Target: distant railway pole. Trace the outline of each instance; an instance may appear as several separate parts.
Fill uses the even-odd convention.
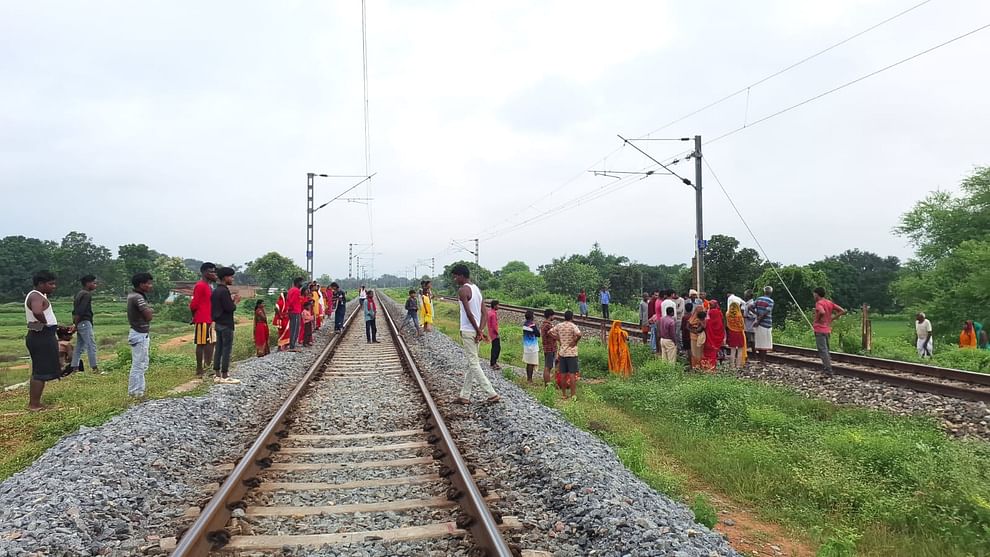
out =
[[[366,203],[372,198],[344,198],[343,196],[354,189],[359,185],[371,179],[375,175],[333,175],[322,173],[318,174],[310,172],[307,175],[307,207],[306,272],[311,281],[314,277],[313,268],[314,246],[314,213],[337,200],[351,202]],[[315,177],[332,178],[363,178],[358,183],[350,187],[327,202],[314,208]]]

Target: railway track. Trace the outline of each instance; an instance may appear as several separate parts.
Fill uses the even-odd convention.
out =
[[[519,553],[518,548],[511,548],[499,530],[522,527],[516,517],[502,517],[488,506],[499,497],[474,481],[485,473],[464,460],[385,304],[380,305],[379,323],[385,323],[377,344],[367,344],[363,331],[352,323],[360,320],[361,310],[350,313],[342,334],[336,334],[240,460],[220,468],[229,472],[207,504],[186,513],[196,521],[176,539],[163,540],[162,547],[177,557],[199,557],[211,555],[264,555],[290,548],[293,555],[348,544],[343,551],[361,553],[363,544],[402,543],[402,554],[430,554],[456,538],[468,538],[481,555],[504,557]]]
[[[986,374],[961,370],[838,352],[832,352],[833,371],[840,375],[881,382],[918,391],[980,402],[990,402],[990,374]],[[821,370],[821,362],[815,349],[785,345],[775,344],[773,353],[768,354],[768,362],[791,365],[817,370]],[[580,326],[600,331],[611,326],[611,320],[595,317],[574,316],[574,322]],[[521,313],[531,309],[540,316],[542,309],[499,303],[499,310]],[[633,337],[644,338],[637,323],[621,322],[621,327]],[[458,299],[450,297],[439,297],[443,300],[456,303]]]

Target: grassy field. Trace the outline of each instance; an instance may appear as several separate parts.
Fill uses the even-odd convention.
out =
[[[125,303],[116,301],[102,300],[94,303],[94,327],[99,349],[101,370],[109,374],[74,374],[63,380],[48,382],[42,400],[52,408],[41,412],[26,412],[27,392],[24,388],[0,393],[0,481],[24,468],[65,435],[74,432],[81,426],[97,426],[135,403],[127,394],[127,380],[130,364],[130,352],[126,342],[127,328]],[[194,379],[195,360],[187,309],[159,307],[157,317],[152,326],[151,364],[147,375],[147,397],[152,399],[203,393],[207,387],[202,386],[182,394],[170,394],[170,389]],[[24,314],[21,304],[0,304],[0,375],[5,385],[21,382],[29,377],[29,362],[24,344]],[[232,360],[240,360],[255,356],[249,316],[253,314],[253,301],[247,301],[238,311],[239,327],[236,332]],[[71,302],[55,301],[56,315],[61,322],[71,322]]]
[[[596,341],[581,342],[582,381],[576,401],[562,402],[555,389],[532,386],[511,375],[540,402],[559,409],[568,420],[610,442],[625,465],[656,489],[689,503],[702,523],[713,523],[716,516],[708,497],[739,502],[750,508],[762,519],[779,525],[825,557],[860,555],[889,557],[909,555],[927,557],[990,555],[990,468],[990,444],[952,440],[928,419],[895,417],[883,412],[837,406],[784,389],[722,375],[699,375],[657,360],[639,345],[632,345],[636,374],[628,381],[608,375],[606,349]],[[521,366],[521,332],[518,325],[507,321],[502,326],[502,362]],[[451,303],[438,305],[438,330],[454,337],[457,327],[457,307]],[[588,378],[605,378],[593,383]]]

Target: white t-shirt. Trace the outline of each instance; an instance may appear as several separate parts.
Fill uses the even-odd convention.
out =
[[[468,283],[471,293],[471,298],[467,303],[467,308],[473,316],[480,329],[484,329],[485,325],[482,321],[482,295],[479,288],[474,283]],[[468,333],[475,334],[475,330],[469,319],[465,310],[465,303],[460,303],[460,331]]]
[[[925,319],[923,322],[919,323],[916,320],[916,333],[919,339],[923,339],[927,337],[932,331],[932,326],[929,320]]]
[[[661,315],[656,318],[657,323],[659,324],[659,320],[663,317],[667,315],[667,308],[675,308],[675,317],[676,315],[676,302],[671,299],[664,299],[661,304]]]

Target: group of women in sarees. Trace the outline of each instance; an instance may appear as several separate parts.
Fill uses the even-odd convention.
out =
[[[745,323],[741,305],[735,299],[730,303],[727,313],[723,315],[718,300],[706,300],[707,308],[700,304],[692,306],[685,318],[688,335],[691,368],[713,371],[721,359],[722,348],[728,348],[728,360],[733,367],[742,367],[746,362],[747,345],[745,331]]]
[[[335,303],[342,303],[342,296],[335,297],[330,287],[322,286],[313,281],[309,286],[303,288],[304,299],[312,301],[312,308],[309,312],[308,318],[312,320],[312,331],[319,329],[325,322],[334,323]],[[276,327],[277,334],[276,345],[279,351],[288,350],[290,342],[288,305],[287,307],[286,293],[281,293],[276,302],[272,325]],[[258,355],[262,355],[262,342],[267,350],[268,342],[268,331],[267,320],[262,302],[261,310],[256,309],[255,323],[256,327],[255,339]],[[297,343],[302,344],[304,339],[304,327],[300,326],[300,334]]]

